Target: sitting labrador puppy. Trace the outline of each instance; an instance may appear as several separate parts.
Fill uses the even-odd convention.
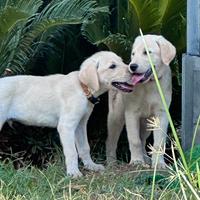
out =
[[[76,71],[72,72],[67,75],[52,75],[43,77],[37,76],[28,76],[24,75],[20,76],[7,77],[0,79],[0,130],[6,121],[15,120],[27,125],[53,127],[57,127],[63,148],[64,152],[67,171],[67,174],[76,177],[82,175],[78,168],[78,154],[83,162],[85,168],[96,171],[105,169],[102,165],[93,163],[90,154],[90,149],[87,138],[86,124],[93,109],[96,98],[97,97],[111,88],[117,88],[125,92],[132,92],[132,86],[130,85],[132,74],[128,71],[128,66],[123,63],[121,58],[112,52],[105,51],[103,52],[98,52],[87,59],[82,63],[80,71]]]
[[[156,151],[164,150],[165,148],[166,138],[168,123],[167,117],[160,97],[157,88],[145,48],[142,37],[138,36],[135,41],[132,48],[131,59],[129,66],[130,71],[133,73],[133,77],[132,82],[134,86],[133,92],[128,94],[123,94],[120,92],[112,90],[109,91],[109,103],[108,126],[108,136],[106,144],[107,160],[109,162],[113,162],[116,158],[116,151],[118,139],[125,122],[126,125],[127,133],[131,155],[130,164],[144,164],[146,155],[145,144],[150,132],[146,130],[146,126],[147,118],[154,116],[159,118],[161,130],[153,130],[154,142],[153,146]],[[165,95],[168,106],[170,106],[172,92],[171,73],[169,65],[175,56],[176,50],[174,46],[162,36],[152,35],[145,35],[144,38],[147,44],[152,59],[156,69],[161,86]],[[165,163],[164,158],[162,153],[159,155],[154,152],[152,156],[152,167],[154,167],[156,162],[156,156],[158,156],[158,168],[165,168]]]

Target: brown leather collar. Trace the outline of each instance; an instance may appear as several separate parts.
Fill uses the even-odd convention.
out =
[[[93,95],[90,90],[88,86],[81,82],[80,83],[80,84],[82,88],[85,95],[90,102],[95,105],[96,103],[97,105],[100,101],[100,99],[93,96]]]

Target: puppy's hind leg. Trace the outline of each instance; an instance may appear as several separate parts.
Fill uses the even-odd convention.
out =
[[[76,145],[78,152],[79,156],[82,160],[85,168],[89,170],[97,171],[101,171],[104,170],[104,166],[100,164],[97,164],[93,162],[90,154],[90,147],[88,143],[87,132],[87,122],[90,115],[90,113],[88,113],[82,118],[76,130],[75,136],[76,138]]]
[[[124,112],[124,108],[122,96],[121,94],[116,92],[117,91],[110,91],[109,94],[109,109],[107,126],[108,130],[108,134],[106,142],[106,152],[107,164],[111,164],[115,162],[116,160],[116,153],[117,145],[119,137],[124,125],[125,121]]]

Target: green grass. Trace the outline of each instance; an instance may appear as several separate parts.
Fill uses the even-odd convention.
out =
[[[81,168],[81,171],[85,174],[82,178],[72,179],[66,176],[64,170],[64,165],[59,159],[52,164],[49,162],[47,169],[39,169],[32,166],[26,167],[16,170],[13,166],[12,162],[5,163],[1,162],[0,165],[0,200],[52,200],[70,200],[81,199],[93,200],[97,199],[108,200],[120,199],[149,200],[151,195],[153,178],[153,170],[149,169],[139,169],[124,163],[121,163],[115,166],[109,167],[102,174],[89,172]],[[164,178],[170,178],[170,174],[169,171],[164,171],[160,172],[157,172],[155,183],[154,195],[154,199],[171,199],[173,196],[173,200],[180,199],[182,198],[181,190],[177,187],[173,187],[166,189],[166,183],[169,183]],[[188,199],[193,194],[188,193]]]

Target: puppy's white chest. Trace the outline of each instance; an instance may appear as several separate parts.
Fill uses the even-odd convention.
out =
[[[140,87],[136,87],[134,91],[130,94],[129,95],[124,97],[124,99],[126,107],[127,110],[131,110],[135,113],[137,113],[142,117],[148,117],[154,114],[156,109],[160,108],[161,106],[161,100],[159,94],[155,85],[153,84],[147,86],[141,85]]]

